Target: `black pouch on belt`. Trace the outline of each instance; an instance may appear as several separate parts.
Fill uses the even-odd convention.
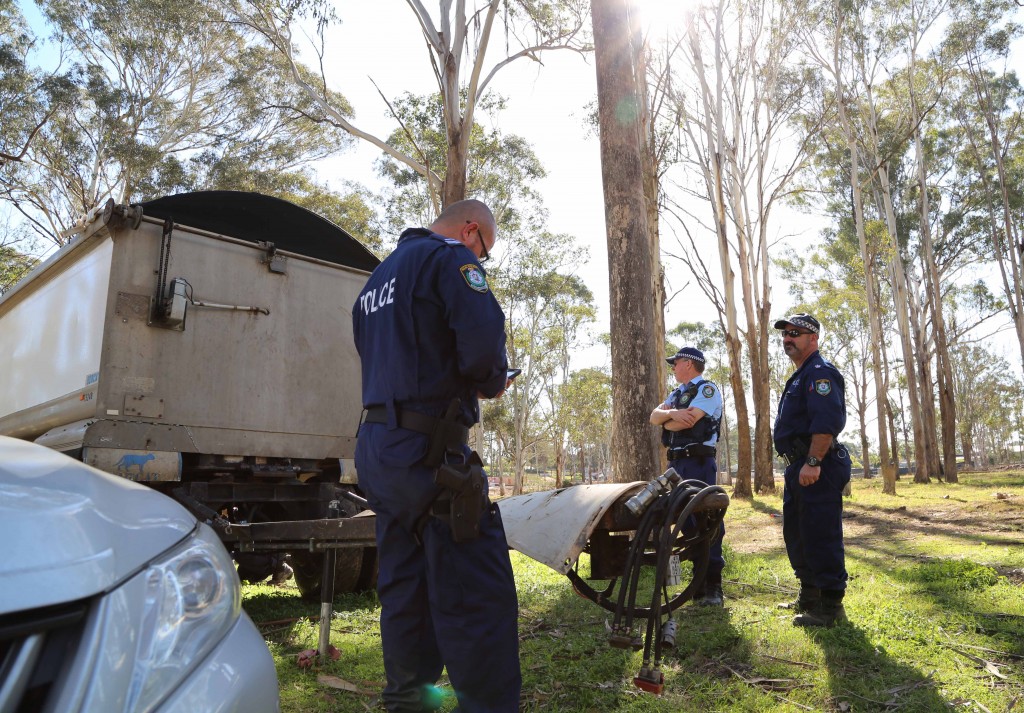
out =
[[[435,473],[435,483],[450,492],[450,499],[445,500],[444,493],[438,504],[447,502],[449,506],[445,519],[449,522],[453,540],[458,543],[474,539],[479,536],[479,525],[484,509],[489,506],[489,498],[487,492],[487,483],[481,460],[475,451],[470,454],[466,463],[458,465],[442,464]]]

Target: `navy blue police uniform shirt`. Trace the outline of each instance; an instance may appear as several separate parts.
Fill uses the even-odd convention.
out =
[[[462,400],[461,422],[469,427],[480,419],[477,392],[492,398],[505,388],[507,367],[505,317],[486,280],[486,274],[473,253],[462,243],[417,227],[403,232],[394,251],[375,269],[353,307],[354,340],[362,362],[363,407],[391,405],[433,415],[441,415],[455,396]]]
[[[781,399],[773,433],[774,444],[780,453],[788,450],[792,437],[805,437],[809,434],[830,434],[835,437],[844,429],[846,420],[845,397],[845,382],[837,368],[814,351],[788,380]]]

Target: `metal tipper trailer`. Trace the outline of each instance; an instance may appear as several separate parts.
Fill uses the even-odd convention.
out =
[[[32,440],[72,455],[104,471],[145,483],[170,495],[215,527],[237,558],[242,579],[264,579],[288,551],[299,588],[308,597],[319,592],[325,551],[337,556],[335,592],[371,587],[377,573],[372,517],[355,491],[354,448],[361,407],[360,363],[352,339],[350,309],[378,259],[343,229],[289,202],[252,193],[206,192],[170,196],[130,207],[108,203],[83,232],[0,298],[0,353],[4,358],[0,391],[0,434]]]

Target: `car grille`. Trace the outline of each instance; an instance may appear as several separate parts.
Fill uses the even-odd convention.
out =
[[[19,612],[0,617],[0,713],[34,713],[43,709],[52,690],[66,664],[73,660],[88,609],[88,602],[77,602],[25,612]]]

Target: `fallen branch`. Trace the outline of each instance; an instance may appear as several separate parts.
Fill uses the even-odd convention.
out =
[[[815,669],[819,667],[815,664],[785,659],[766,654],[760,654],[761,657],[802,667],[810,669]]]
[[[798,683],[795,679],[783,678],[785,679],[775,679],[759,677],[748,679],[727,664],[723,663],[723,667],[732,672],[735,676],[748,685],[753,685],[768,691],[781,690],[791,690],[795,688],[808,687],[811,685],[809,684]]]

